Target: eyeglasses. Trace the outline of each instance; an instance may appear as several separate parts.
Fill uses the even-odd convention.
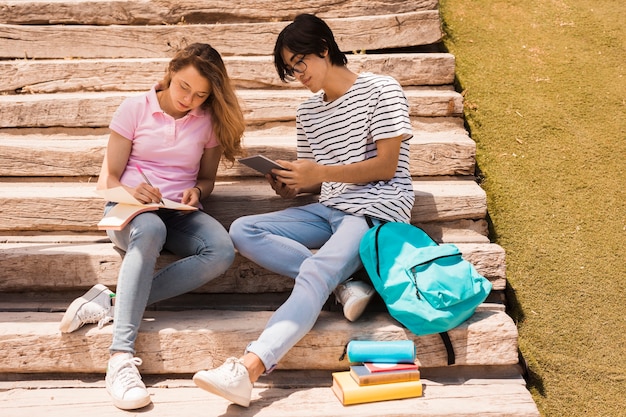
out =
[[[305,56],[298,61],[294,64],[292,68],[285,67],[284,71],[285,73],[285,79],[289,81],[295,81],[296,79],[295,73],[300,74],[304,73],[306,71],[307,67],[306,63],[304,61]]]

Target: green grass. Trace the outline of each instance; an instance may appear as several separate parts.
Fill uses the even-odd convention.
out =
[[[488,197],[488,208],[492,225],[492,240],[504,247],[507,254],[508,297],[511,314],[518,323],[520,349],[530,368],[529,388],[543,416],[626,416],[626,145],[626,6],[619,0],[442,0],[440,6],[445,34],[444,45],[456,58],[457,88],[465,94],[465,116],[470,133],[477,143],[477,161]]]

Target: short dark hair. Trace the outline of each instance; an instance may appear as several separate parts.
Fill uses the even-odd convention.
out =
[[[324,52],[328,51],[329,57],[332,64],[338,66],[345,66],[348,62],[345,54],[341,52],[334,38],[333,33],[327,24],[321,19],[311,14],[300,14],[295,17],[294,21],[285,27],[278,36],[274,50],[274,63],[278,74],[281,80],[285,81],[286,71],[286,65],[283,60],[281,52],[285,48],[297,54],[307,55],[308,54],[315,54],[322,57]]]

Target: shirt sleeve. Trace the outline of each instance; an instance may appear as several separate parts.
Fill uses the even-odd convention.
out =
[[[109,128],[126,138],[132,141],[134,139],[137,126],[137,122],[139,118],[138,112],[140,107],[136,105],[134,98],[126,98],[120,105],[115,112],[109,125]]]
[[[296,115],[296,122],[297,144],[297,158],[300,159],[313,160],[315,159],[308,140],[300,122],[299,115],[299,109]]]
[[[371,121],[370,132],[374,141],[384,139],[402,136],[405,140],[412,137],[412,129],[409,114],[409,106],[407,98],[398,82],[391,78],[386,78],[388,81],[381,85],[379,92],[378,99]]]

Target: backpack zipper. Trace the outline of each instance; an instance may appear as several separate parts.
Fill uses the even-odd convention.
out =
[[[441,259],[452,257],[461,256],[458,254],[450,254],[448,255],[443,255],[429,260],[418,264],[414,265],[410,270],[412,276],[412,280],[415,286],[416,290],[416,296],[418,300],[421,300],[421,297],[419,293],[419,288],[417,282],[417,274],[415,270],[418,267],[432,262]]]
[[[414,268],[411,268],[412,279],[416,289],[416,296],[418,300],[421,300],[421,297],[419,293],[419,289],[417,283],[417,277]]]

